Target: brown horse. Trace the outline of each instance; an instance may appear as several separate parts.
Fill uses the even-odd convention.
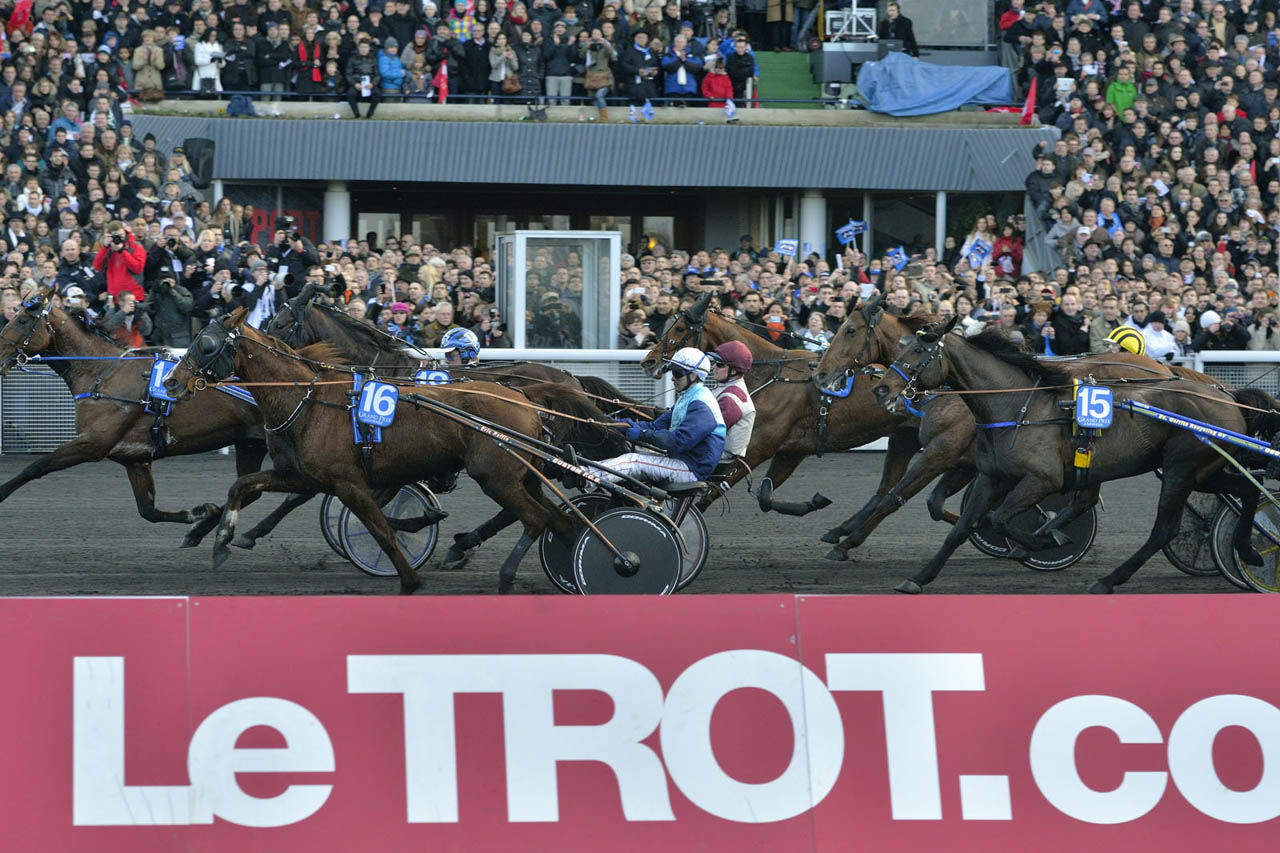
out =
[[[878,523],[898,509],[955,461],[957,468],[948,474],[930,499],[930,513],[938,521],[942,501],[973,478],[972,447],[976,432],[973,416],[956,396],[942,396],[917,402],[908,409],[920,415],[919,438],[922,451],[910,464],[889,493],[875,495],[860,512],[824,536],[823,541],[838,543],[828,556],[835,559],[863,542]],[[889,365],[900,356],[902,342],[938,320],[931,314],[900,316],[883,310],[879,296],[850,313],[823,354],[815,373],[815,380],[827,390],[843,386],[850,377],[871,369],[873,365]],[[1093,374],[1096,378],[1142,380],[1181,377],[1214,385],[1219,384],[1212,377],[1186,368],[1172,366],[1123,351],[1118,353],[1046,361],[1081,379]],[[1054,519],[1052,530],[1062,527],[1096,501],[1096,489],[1084,490],[1068,510]],[[842,534],[849,538],[837,542]]]
[[[666,360],[679,348],[691,345],[708,351],[728,340],[741,340],[751,350],[755,364],[746,379],[757,413],[754,429],[742,464],[734,467],[727,482],[733,484],[766,460],[773,459],[759,489],[760,508],[799,515],[827,506],[831,502],[820,494],[803,504],[783,504],[771,501],[772,490],[782,485],[806,456],[850,449],[889,435],[889,450],[877,495],[888,492],[919,447],[916,425],[908,415],[884,411],[869,393],[872,382],[867,378],[856,379],[848,396],[824,398],[810,376],[816,355],[806,350],[785,350],[730,321],[708,311],[711,295],[706,294],[674,318],[640,364],[651,375],[660,375]]]
[[[239,476],[258,471],[267,452],[261,417],[254,405],[214,390],[200,392],[189,402],[173,405],[171,413],[161,419],[145,410],[152,351],[137,351],[146,361],[122,361],[130,354],[93,327],[83,311],[53,305],[51,287],[30,300],[0,332],[0,376],[26,358],[43,354],[59,358],[48,362],[75,396],[77,436],[36,460],[0,488],[0,502],[29,481],[79,464],[109,459],[125,467],[140,515],[149,522],[195,524],[184,539],[183,547],[195,546],[216,523],[221,508],[209,503],[183,511],[163,511],[156,507],[151,462],[158,458],[206,452],[234,444]]]
[[[526,454],[507,449],[486,436],[425,407],[433,400],[485,419],[510,432],[535,437],[541,433],[541,417],[517,391],[494,384],[415,387],[401,391],[393,425],[382,430],[382,439],[366,457],[354,439],[349,398],[351,373],[332,369],[337,353],[330,344],[317,344],[298,352],[245,324],[246,312],[241,309],[204,327],[165,384],[173,397],[188,393],[203,380],[221,380],[236,374],[253,393],[266,423],[274,469],[242,477],[233,485],[215,539],[215,565],[226,559],[238,512],[247,497],[264,491],[323,492],[337,496],[362,522],[398,570],[402,593],[412,593],[422,583],[399,549],[392,525],[382,513],[373,492],[464,469],[487,495],[516,514],[524,526],[523,534],[501,569],[499,592],[510,592],[521,557],[549,525],[568,542],[577,536],[572,521],[542,496],[540,480]]]

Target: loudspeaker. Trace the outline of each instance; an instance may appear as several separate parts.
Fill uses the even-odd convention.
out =
[[[207,189],[212,183],[213,164],[215,151],[215,141],[205,138],[188,138],[183,141],[182,147],[187,160],[193,170],[193,184],[196,189]]]

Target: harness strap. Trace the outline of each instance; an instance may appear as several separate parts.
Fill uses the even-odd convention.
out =
[[[827,394],[821,394],[817,425],[816,448],[816,456],[820,458],[825,453],[828,428],[827,421],[830,407],[834,402],[834,397]]]

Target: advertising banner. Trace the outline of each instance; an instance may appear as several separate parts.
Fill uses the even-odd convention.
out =
[[[1,810],[9,849],[123,851],[436,850],[806,850],[1037,849],[1272,850],[1280,807],[1280,657],[1267,641],[1272,601],[1263,596],[925,597],[691,596],[687,597],[38,599],[0,601],[0,631],[8,689],[0,719],[8,735]]]

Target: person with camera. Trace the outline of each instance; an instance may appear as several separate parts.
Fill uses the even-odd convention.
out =
[[[163,268],[171,270],[180,281],[193,254],[193,250],[181,240],[179,229],[173,225],[169,225],[164,228],[161,239],[152,244],[148,249],[144,278],[149,281],[158,280]]]
[[[149,284],[149,297],[143,305],[150,317],[152,329],[149,339],[153,345],[180,348],[188,347],[192,339],[191,320],[194,308],[194,299],[192,293],[178,282],[177,274],[170,268],[161,268],[153,284]]]
[[[120,345],[130,349],[142,348],[152,332],[152,323],[147,311],[139,310],[139,302],[132,291],[125,290],[120,292],[114,299],[114,307],[106,310],[101,327]]]
[[[105,293],[113,298],[123,292],[130,292],[140,301],[146,298],[145,291],[135,278],[145,271],[146,253],[144,248],[118,219],[106,224],[101,246],[93,261],[94,270],[105,272],[106,284]]]
[[[484,347],[509,348],[514,345],[506,334],[506,329],[496,306],[490,306],[481,313],[479,321],[473,325],[472,329]]]
[[[241,289],[232,279],[230,269],[225,266],[214,271],[212,275],[194,294],[193,312],[197,325],[202,325],[210,320],[220,318],[231,313],[243,303]]]
[[[272,276],[284,274],[287,297],[291,298],[301,291],[307,271],[310,267],[320,265],[320,258],[314,246],[302,236],[293,217],[284,216],[277,219],[273,241],[267,250],[266,261]]]
[[[1256,313],[1248,328],[1250,339],[1247,349],[1257,351],[1271,351],[1280,350],[1280,320],[1277,316],[1276,310],[1268,307]]]

